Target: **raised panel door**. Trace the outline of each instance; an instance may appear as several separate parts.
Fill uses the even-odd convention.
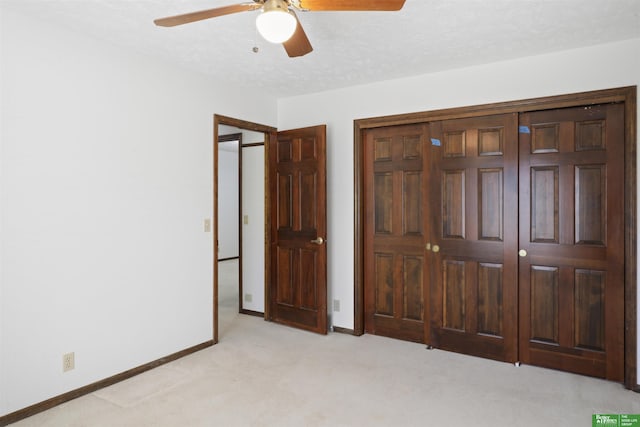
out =
[[[604,105],[527,113],[520,115],[520,249],[525,251],[520,259],[519,281],[520,285],[520,357],[522,362],[620,381],[623,381],[624,327],[624,206],[623,107],[619,104]]]
[[[430,344],[438,348],[511,362],[517,361],[517,160],[517,114],[501,115],[442,121],[429,124],[433,151],[430,207],[433,271],[430,289],[430,321],[426,327],[425,336],[430,337]]]
[[[367,207],[365,222],[364,286],[365,294],[365,332],[418,342],[424,342],[425,288],[429,278],[429,271],[425,245],[428,234],[428,184],[429,146],[425,125],[410,125],[367,131],[365,139],[365,203]]]
[[[271,265],[270,316],[274,321],[323,334],[327,333],[326,234],[326,192],[325,125],[308,128],[279,132],[274,140],[270,141],[270,200],[273,219],[271,223]]]

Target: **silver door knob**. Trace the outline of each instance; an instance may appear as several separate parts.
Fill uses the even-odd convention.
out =
[[[318,245],[322,245],[325,241],[322,237],[318,237],[315,239],[311,240],[311,243],[317,244]]]
[[[519,249],[518,255],[521,257],[526,257],[527,255],[527,251],[523,249],[521,249],[520,251]]]
[[[432,247],[432,251],[435,253],[439,252],[440,248],[439,245],[433,245]]]

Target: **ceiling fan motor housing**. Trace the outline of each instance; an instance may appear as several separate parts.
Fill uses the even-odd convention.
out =
[[[263,13],[267,12],[278,11],[286,12],[288,13],[289,8],[287,2],[283,0],[268,0],[264,3],[263,8]]]

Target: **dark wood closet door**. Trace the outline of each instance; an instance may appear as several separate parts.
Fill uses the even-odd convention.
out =
[[[522,362],[620,381],[623,377],[624,329],[624,157],[623,153],[624,123],[622,105],[603,105],[590,107],[566,109],[520,114],[520,147],[520,355]]]
[[[431,321],[426,331],[434,347],[513,363],[517,358],[517,203],[518,155],[517,113],[435,122],[431,124],[434,168],[431,203],[433,222],[432,252],[434,256],[434,271],[431,289]]]
[[[271,253],[270,315],[273,321],[323,334],[327,334],[327,288],[326,271],[327,267],[326,234],[326,158],[325,125],[307,128],[278,132],[276,141],[269,141],[271,224]]]
[[[425,245],[428,234],[428,185],[429,145],[425,125],[411,125],[376,129],[367,132],[365,138],[365,204],[366,208],[364,245],[365,251],[364,287],[365,291],[365,332],[418,342],[424,341],[424,310],[425,292],[429,274],[426,256]]]

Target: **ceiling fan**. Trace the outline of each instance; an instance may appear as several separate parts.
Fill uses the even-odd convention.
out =
[[[298,57],[310,53],[313,49],[305,32],[295,13],[295,10],[302,12],[315,11],[397,11],[403,7],[405,0],[253,0],[253,2],[242,3],[157,19],[153,22],[158,26],[171,27],[230,14],[248,11],[261,10],[256,20],[256,25],[261,35],[267,40],[274,43],[282,43],[289,57]]]

